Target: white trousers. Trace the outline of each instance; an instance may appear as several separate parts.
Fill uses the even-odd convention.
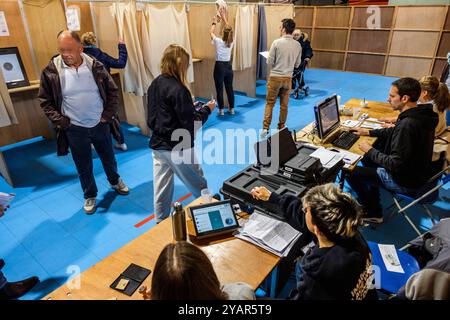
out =
[[[207,183],[202,170],[198,162],[193,149],[183,150],[185,151],[174,152],[176,151],[156,150],[152,150],[153,160],[154,208],[156,217],[156,222],[159,223],[170,215],[174,192],[174,172],[181,181],[182,181],[192,194],[196,198],[200,197],[202,189],[207,188]]]

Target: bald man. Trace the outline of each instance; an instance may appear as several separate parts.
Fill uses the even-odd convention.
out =
[[[41,74],[39,97],[41,107],[54,126],[56,131],[58,155],[66,155],[69,148],[75,163],[83,191],[85,200],[83,208],[88,215],[94,213],[96,206],[97,188],[93,173],[92,152],[91,143],[99,156],[111,187],[118,193],[122,195],[128,194],[129,190],[120,177],[118,173],[116,160],[113,151],[109,125],[113,120],[118,108],[118,89],[113,80],[101,62],[83,53],[83,47],[77,32],[63,31],[57,37],[59,55],[54,56]]]

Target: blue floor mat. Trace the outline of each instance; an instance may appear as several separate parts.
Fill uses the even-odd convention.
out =
[[[152,159],[147,137],[142,135],[134,127],[124,124],[123,128],[129,150],[125,152],[115,150],[121,176],[131,189],[130,196],[117,196],[110,188],[102,169],[101,163],[94,152],[94,171],[99,191],[97,212],[91,216],[85,215],[82,209],[83,196],[71,155],[57,158],[55,142],[36,139],[28,143],[2,148],[17,187],[13,188],[0,178],[0,191],[16,193],[16,197],[11,207],[0,221],[0,257],[5,259],[6,265],[3,270],[9,280],[14,281],[34,275],[40,276],[42,282],[22,299],[39,299],[67,281],[76,270],[83,271],[154,226],[154,219],[135,227],[153,214],[153,179]],[[342,103],[351,98],[365,98],[370,100],[385,101],[393,78],[371,75],[321,70],[306,70],[305,79],[310,89],[310,95],[300,100],[290,99],[287,127],[298,130],[313,120],[313,107],[317,102],[334,93],[342,95]],[[214,111],[202,130],[204,140],[209,135],[213,137],[216,133],[225,134],[232,129],[241,129],[243,134],[248,129],[261,129],[264,114],[266,86],[264,81],[257,81],[257,98],[236,94],[236,115],[219,117]],[[202,133],[196,139],[196,147],[202,155],[210,150],[214,159],[224,159],[231,154],[240,162],[234,164],[208,163],[201,164],[210,188],[215,192],[219,192],[223,181],[255,161],[249,145],[228,142],[214,151],[211,140],[202,142]],[[397,216],[375,230],[364,229],[363,233],[368,240],[401,245],[415,236],[402,217]],[[437,217],[448,215],[450,209],[450,191],[448,186],[441,194],[441,199],[431,209]],[[418,209],[411,211],[412,219],[425,229],[430,227],[430,222]],[[185,197],[190,191],[176,178],[174,200]],[[274,108],[272,127],[277,127],[279,103]],[[391,200],[383,193],[384,207],[390,206]],[[194,198],[189,196],[182,203],[187,204]]]

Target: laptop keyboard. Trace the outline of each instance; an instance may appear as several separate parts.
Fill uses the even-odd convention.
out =
[[[340,134],[332,143],[332,145],[337,147],[343,149],[347,150],[351,148],[355,142],[359,139],[359,136],[355,134],[348,131],[344,131],[340,133]]]

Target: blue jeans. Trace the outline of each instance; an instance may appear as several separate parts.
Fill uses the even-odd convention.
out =
[[[71,154],[76,166],[85,199],[96,197],[98,191],[93,173],[93,164],[91,144],[93,144],[101,160],[104,170],[111,185],[116,185],[120,177],[118,173],[116,160],[113,150],[110,130],[108,123],[100,123],[92,128],[88,128],[72,125],[65,131],[68,139]]]
[[[7,281],[3,273],[0,270],[0,290],[3,289],[4,286],[6,285]]]
[[[380,201],[380,187],[396,193],[402,193],[409,194],[414,192],[414,190],[400,186],[393,179],[390,173],[383,168],[378,166],[369,159],[364,156],[362,162],[363,166],[359,166],[354,169],[351,175],[347,177],[347,181],[352,189],[355,191],[361,204],[364,208],[368,217],[382,217],[382,207]]]
[[[300,259],[296,261],[295,268],[296,284],[297,288],[299,288],[302,281],[303,281],[303,278],[302,274],[303,272],[301,267],[301,263],[302,259]]]

